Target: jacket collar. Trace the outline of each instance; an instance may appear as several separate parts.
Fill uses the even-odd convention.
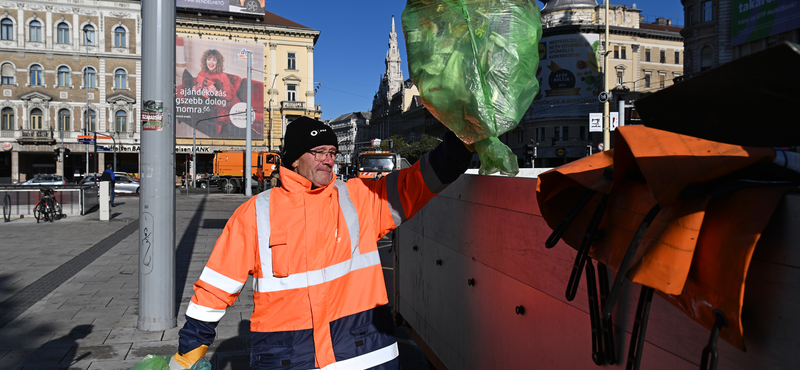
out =
[[[279,171],[281,182],[281,187],[288,192],[291,193],[305,192],[311,194],[321,194],[334,190],[333,182],[334,183],[337,177],[333,176],[329,184],[312,190],[312,182],[308,179],[293,171],[283,166],[280,166]]]

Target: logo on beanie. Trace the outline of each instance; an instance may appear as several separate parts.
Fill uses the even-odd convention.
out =
[[[314,130],[310,132],[311,137],[312,136],[316,136],[318,133],[318,131],[316,130]]]

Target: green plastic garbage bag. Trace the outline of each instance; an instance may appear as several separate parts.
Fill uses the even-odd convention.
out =
[[[170,370],[168,359],[160,356],[151,354],[146,356],[130,370]],[[211,366],[210,362],[203,358],[199,359],[189,370],[211,370]]]
[[[517,156],[496,137],[515,128],[538,92],[539,84],[535,75],[539,60],[538,48],[542,33],[540,13],[536,2],[527,0],[409,0],[402,14],[402,22],[406,44],[411,78],[419,89],[422,101],[430,112],[467,144],[474,144],[482,163],[480,174],[500,173],[510,176],[518,174]]]

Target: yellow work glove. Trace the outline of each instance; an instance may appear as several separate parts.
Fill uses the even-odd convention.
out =
[[[171,359],[169,364],[170,370],[175,370],[188,369],[196,362],[200,359],[203,358],[208,349],[208,345],[202,345],[189,352],[184,354],[176,353]]]

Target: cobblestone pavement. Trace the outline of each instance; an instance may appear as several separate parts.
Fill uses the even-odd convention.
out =
[[[139,196],[117,196],[110,221],[100,221],[97,210],[83,216],[72,216],[50,223],[37,223],[34,218],[13,219],[0,226],[0,369],[47,369],[128,370],[148,354],[171,356],[177,348],[177,334],[184,321],[184,312],[192,293],[192,288],[228,218],[244,200],[245,196],[221,194],[213,191],[209,194],[205,190],[176,193],[176,293],[177,327],[162,331],[146,332],[137,329],[138,309]],[[206,356],[211,362],[214,370],[233,369],[249,369],[249,319],[253,306],[251,289],[244,289],[237,303],[229,309],[218,327],[217,339]],[[401,365],[404,370],[432,369],[427,360],[402,329],[397,328],[401,351]],[[380,243],[387,278],[391,278],[391,243],[386,239]]]

